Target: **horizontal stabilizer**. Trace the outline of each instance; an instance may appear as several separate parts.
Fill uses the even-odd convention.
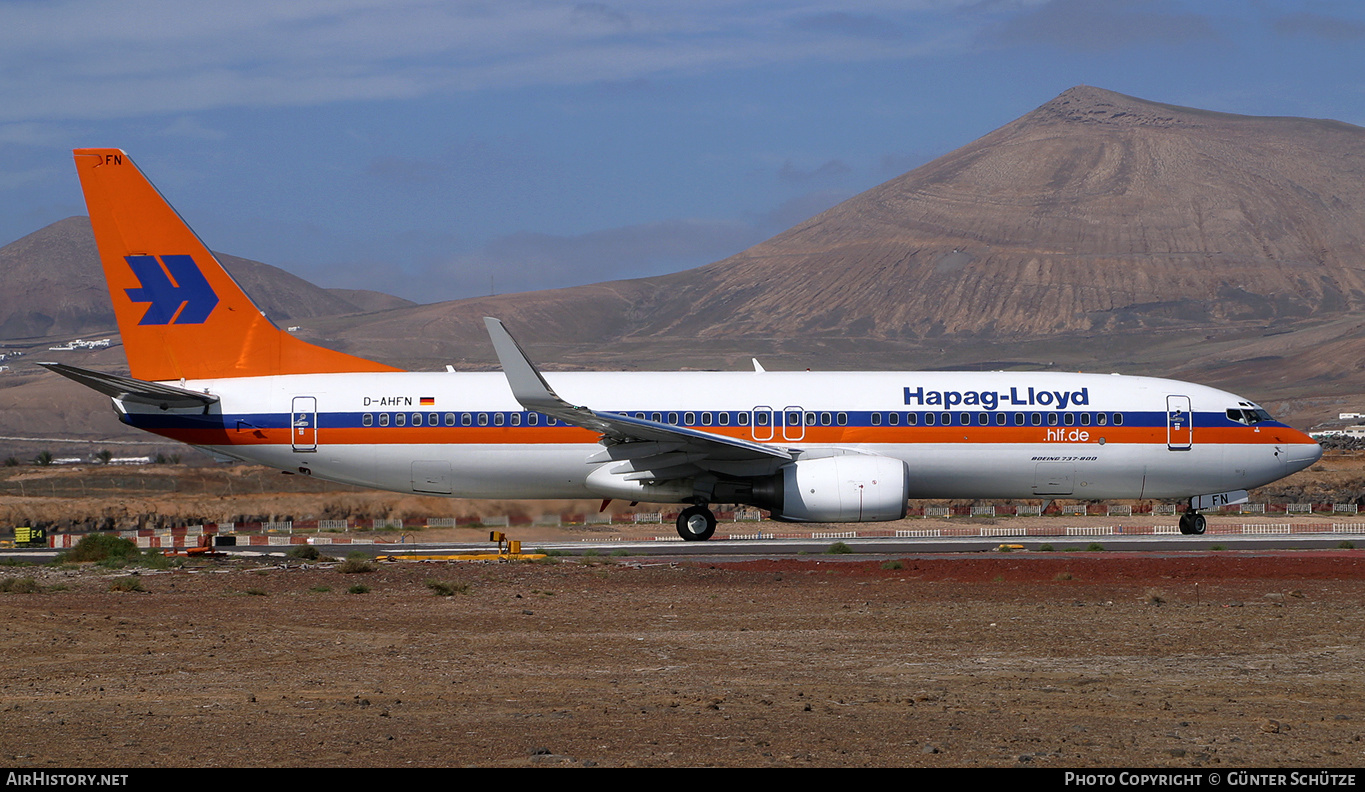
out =
[[[113,374],[95,371],[65,364],[45,362],[37,364],[101,393],[124,402],[131,402],[168,409],[206,407],[219,401],[217,396]]]

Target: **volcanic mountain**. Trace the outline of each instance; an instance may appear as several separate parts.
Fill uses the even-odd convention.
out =
[[[116,324],[88,217],[79,216],[61,220],[0,248],[0,267],[4,288],[0,290],[0,339],[34,338],[112,331]],[[219,260],[273,320],[284,321],[409,306],[414,303],[377,292],[323,289],[272,265],[219,253]]]
[[[357,316],[331,305],[301,311],[280,287],[235,273],[273,318],[311,315],[302,335],[319,343],[409,368],[490,367],[496,365],[480,317],[499,316],[546,368],[714,368],[744,366],[755,353],[774,368],[1066,368],[1177,376],[1242,392],[1309,423],[1355,401],[1365,384],[1365,128],[1328,120],[1240,116],[1162,104],[1082,85],[956,151],[843,202],[769,240],[709,266],[660,277],[398,308]],[[77,327],[93,299],[81,296],[22,322]],[[37,311],[43,287],[24,286],[20,307],[0,306],[0,337],[10,335],[19,310]],[[90,246],[88,281],[62,280],[67,293],[96,294],[103,288]],[[64,224],[87,223],[74,217],[0,251],[9,289],[10,250]]]
[[[662,277],[428,305],[366,317],[334,332],[356,349],[396,359],[433,357],[479,364],[492,362],[478,317],[494,314],[560,364],[595,366],[623,351],[610,365],[728,365],[747,353],[797,354],[796,364],[841,367],[949,366],[1026,358],[1106,366],[1126,360],[1125,369],[1160,374],[1191,365],[1219,365],[1259,355],[1255,338],[1330,322],[1346,325],[1317,336],[1314,345],[1358,332],[1365,295],[1365,129],[1336,121],[1242,116],[1171,106],[1081,85],[956,151],[861,194],[759,245],[708,266]],[[1194,345],[1159,361],[1151,356],[1157,339]]]
[[[748,296],[719,322],[700,309],[663,315],[647,332],[717,333],[837,330],[871,338],[904,339],[944,335],[1021,336],[1294,319],[1360,308],[1365,297],[1365,129],[1331,121],[1235,116],[1153,103],[1094,88],[1078,87],[973,143],[845,202],[754,248],[697,272],[676,299],[699,308],[726,296]]]

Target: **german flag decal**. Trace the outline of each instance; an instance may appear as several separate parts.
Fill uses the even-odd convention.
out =
[[[435,397],[420,397],[420,406],[434,406],[435,402]]]

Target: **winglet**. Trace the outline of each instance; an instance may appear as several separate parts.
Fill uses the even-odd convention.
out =
[[[485,316],[484,321],[495,350],[513,393],[518,402],[527,409],[552,414],[556,411],[575,408],[555,393],[515,339],[510,334],[500,320]]]
[[[526,409],[557,418],[568,424],[597,431],[616,442],[645,441],[698,444],[727,458],[735,458],[732,454],[741,454],[741,458],[772,457],[789,461],[793,454],[781,446],[763,444],[690,428],[632,417],[626,413],[597,412],[585,406],[574,406],[565,401],[554,392],[523,350],[498,319],[486,316],[484,322],[515,399]]]

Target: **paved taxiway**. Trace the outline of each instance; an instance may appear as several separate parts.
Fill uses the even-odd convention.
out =
[[[1326,533],[1282,535],[1208,534],[1201,536],[1159,535],[1118,535],[1067,537],[931,537],[815,539],[721,539],[704,542],[611,540],[607,541],[555,541],[523,543],[523,552],[551,551],[564,555],[680,557],[695,559],[710,557],[775,557],[801,555],[821,555],[827,558],[839,558],[839,554],[825,555],[830,546],[840,541],[859,556],[890,556],[929,553],[978,553],[1010,548],[1026,551],[1083,551],[1096,543],[1106,551],[1157,553],[1221,550],[1234,551],[1271,551],[1339,548],[1344,541],[1365,547],[1365,534]],[[354,543],[343,545],[316,545],[323,554],[343,556],[358,552],[367,555],[446,555],[496,552],[496,546],[487,542],[433,542],[425,543]],[[218,549],[232,555],[285,556],[291,548],[286,545],[222,547]],[[0,558],[17,558],[38,562],[50,561],[58,553],[56,549],[0,550]]]
[[[580,541],[523,543],[523,552],[553,551],[566,555],[676,556],[681,557],[822,555],[836,542],[841,542],[859,555],[887,556],[923,553],[970,553],[995,551],[1002,547],[1016,547],[1035,552],[1047,545],[1057,552],[1083,550],[1096,543],[1107,551],[1152,552],[1208,551],[1218,547],[1231,551],[1337,548],[1344,540],[1365,545],[1365,534],[1283,535],[1230,535],[1190,536],[1150,535],[1031,538],[969,537],[859,538],[839,539],[755,539],[696,542],[668,541]],[[422,543],[418,544],[382,544],[318,546],[322,552],[340,555],[358,550],[372,555],[428,555],[491,552],[490,543]],[[276,547],[235,548],[239,552],[284,553],[288,548]]]

